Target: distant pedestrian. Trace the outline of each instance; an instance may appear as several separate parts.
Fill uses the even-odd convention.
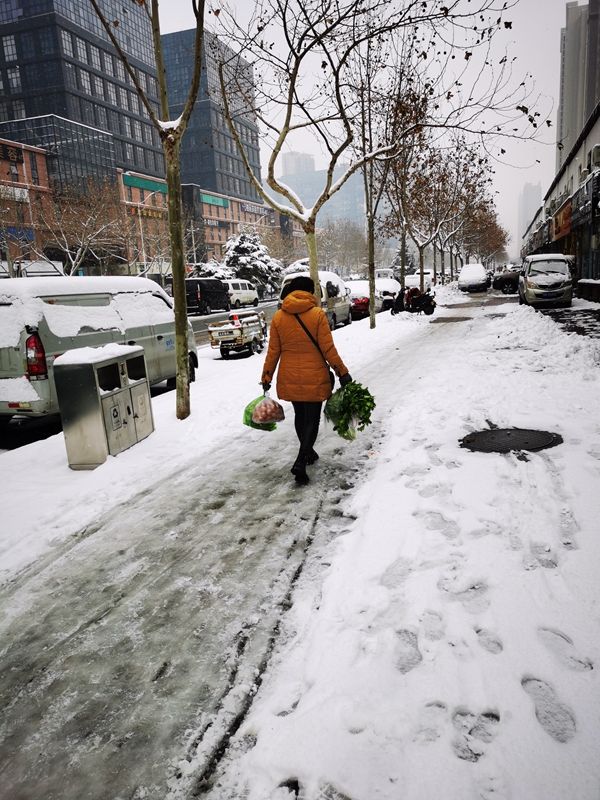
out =
[[[332,383],[328,366],[332,367],[343,386],[352,380],[348,370],[335,348],[327,316],[318,304],[314,294],[314,282],[309,276],[298,276],[290,281],[282,293],[282,308],[276,312],[271,323],[268,349],[261,378],[264,391],[270,388],[275,370],[279,362],[277,377],[277,394],[280,399],[291,401],[295,412],[295,429],[300,444],[298,454],[291,471],[298,483],[306,484],[309,480],[305,467],[319,459],[314,447],[318,434],[322,403],[332,395]]]

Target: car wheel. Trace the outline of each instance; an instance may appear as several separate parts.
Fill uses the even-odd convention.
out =
[[[220,351],[221,356],[223,360],[228,360],[229,358],[229,351],[225,349],[221,348]]]
[[[506,295],[506,294],[510,294],[512,292],[512,288],[509,283],[505,283],[501,288],[501,292]]]
[[[253,306],[256,307],[257,307],[259,303],[258,298],[255,298],[253,302]]]
[[[231,310],[231,305],[229,302],[225,304],[225,311],[228,312]]]
[[[248,351],[250,356],[251,356],[260,352],[258,343],[256,340],[252,340],[252,341],[248,346]]]
[[[349,311],[345,322],[344,325],[346,326],[351,324],[352,322],[352,316],[350,311]]]
[[[212,309],[210,305],[211,304],[205,303],[204,308],[204,312],[207,316],[208,315],[212,313]]]
[[[234,304],[234,308],[238,309],[241,307],[241,303],[239,299],[237,299]]]

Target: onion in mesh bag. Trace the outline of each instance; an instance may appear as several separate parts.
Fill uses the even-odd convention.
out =
[[[252,421],[256,423],[277,422],[284,420],[285,417],[283,407],[276,401],[266,396],[254,409],[252,415]]]

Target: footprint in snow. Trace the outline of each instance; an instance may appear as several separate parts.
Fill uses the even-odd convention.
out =
[[[452,487],[448,484],[428,484],[426,485],[422,485],[418,490],[419,496],[426,498],[449,495],[452,491]]]
[[[451,599],[461,602],[466,611],[473,613],[480,613],[488,608],[490,601],[487,595],[488,587],[484,581],[475,579],[471,580],[459,578],[456,574],[449,574],[440,578],[437,585],[440,590],[449,594]]]
[[[553,688],[544,681],[531,677],[524,677],[521,682],[523,688],[531,698],[534,704],[536,718],[544,730],[555,740],[562,743],[567,743],[576,733],[576,723],[574,714],[570,708],[559,701]]]
[[[577,545],[575,535],[579,527],[574,517],[573,512],[568,508],[566,507],[561,510],[560,523],[560,540],[563,547],[569,550],[577,549]]]
[[[395,650],[395,662],[397,667],[402,674],[406,674],[417,666],[422,660],[422,655],[418,646],[418,637],[414,632],[406,629],[400,629],[395,632],[397,640]]]
[[[447,710],[446,704],[440,701],[433,701],[426,704],[421,716],[412,740],[416,742],[427,743],[433,742],[440,738],[446,718]]]
[[[564,665],[570,669],[580,671],[587,671],[593,669],[593,663],[589,658],[581,656],[576,652],[573,641],[570,637],[558,630],[549,628],[538,628],[538,635],[543,643]]]
[[[395,561],[386,569],[381,578],[381,584],[387,588],[392,589],[397,587],[404,583],[413,570],[413,564],[410,560],[400,557]]]
[[[503,651],[503,645],[501,639],[494,633],[488,629],[482,628],[474,628],[478,642],[482,648],[495,655]]]
[[[458,707],[453,715],[452,722],[457,734],[452,743],[455,754],[459,759],[474,762],[478,761],[485,752],[484,745],[489,743],[495,738],[500,720],[500,714],[494,710],[487,710],[479,714],[474,713],[463,707]]]
[[[425,638],[431,641],[437,641],[443,638],[445,631],[445,625],[442,614],[434,610],[426,609],[421,616],[420,620],[424,638]]]
[[[438,531],[448,539],[454,539],[458,536],[459,530],[458,526],[456,522],[447,518],[441,513],[434,511],[428,511],[426,512],[414,512],[416,517],[423,520],[425,527],[429,530],[433,530]]]
[[[558,565],[558,557],[553,551],[549,544],[542,543],[532,543],[530,546],[530,553],[524,556],[524,566],[526,570],[536,569],[538,566],[547,569],[556,569]]]

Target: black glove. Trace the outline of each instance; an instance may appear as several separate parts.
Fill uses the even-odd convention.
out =
[[[342,376],[339,380],[341,387],[343,387],[349,383],[352,382],[352,378],[350,374],[346,372],[346,374]]]
[[[264,393],[268,392],[271,387],[271,383],[269,382],[263,382],[262,385],[263,391]]]

